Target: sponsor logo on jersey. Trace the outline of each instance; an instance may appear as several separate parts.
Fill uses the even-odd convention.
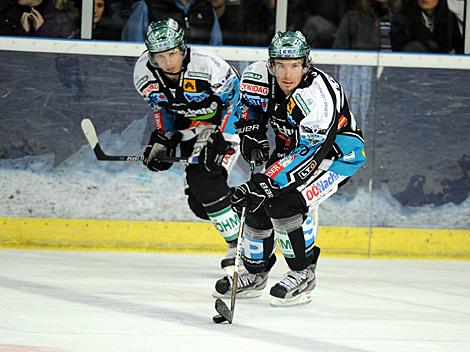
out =
[[[243,93],[242,98],[243,96],[244,101],[248,103],[251,106],[261,106],[263,110],[263,111],[267,112],[268,98],[262,98],[258,96],[251,95],[246,93]]]
[[[269,93],[269,89],[270,88],[261,86],[248,83],[241,83],[240,86],[240,90],[249,92],[263,95],[267,95]]]
[[[300,94],[301,93],[296,93],[298,94],[295,94],[293,98],[294,98],[295,102],[297,103],[304,114],[305,116],[309,114],[310,112],[310,110]]]
[[[296,104],[295,103],[292,97],[289,100],[288,104],[287,105],[287,112],[290,114],[292,114],[292,112]]]
[[[136,85],[138,88],[140,90],[144,84],[145,83],[148,81],[148,76],[146,75],[144,76],[137,81]]]
[[[243,73],[243,78],[249,78],[258,80],[262,78],[262,75],[252,72],[248,72],[250,71]]]
[[[296,156],[294,155],[289,155],[283,158],[278,161],[279,165],[280,165],[284,167],[288,166],[292,161],[296,159]]]
[[[271,166],[265,173],[265,175],[272,179],[273,179],[285,168],[278,162],[280,161],[278,161],[271,165]]]
[[[259,260],[263,259],[264,250],[263,245],[263,239],[257,239],[251,238],[247,236],[245,236],[244,235],[242,245],[243,243],[242,252],[246,259],[247,258],[251,259],[252,260]]]
[[[150,93],[159,91],[159,84],[156,82],[148,85],[142,92],[142,93],[144,97],[148,97],[150,94]]]
[[[187,92],[196,92],[196,81],[192,79],[184,79],[183,84],[183,90]]]
[[[301,179],[305,179],[306,178],[310,175],[317,165],[315,161],[311,161],[313,162],[309,164],[309,165],[299,172],[298,174]]]
[[[331,189],[332,185],[340,178],[339,175],[331,171],[329,171],[315,182],[304,190],[302,192],[303,196],[310,202],[316,198],[320,198]]]
[[[217,108],[218,106],[216,101],[212,102],[210,106],[206,108],[192,109],[187,109],[175,110],[175,114],[176,113],[192,120],[196,120],[199,121],[204,120],[208,120],[215,116],[217,112]]]
[[[195,102],[197,103],[201,102],[208,97],[210,95],[205,92],[196,93],[184,92],[184,95],[188,102]]]
[[[188,72],[188,76],[194,78],[199,78],[207,80],[209,80],[211,79],[211,75],[206,73],[201,72],[189,71]]]

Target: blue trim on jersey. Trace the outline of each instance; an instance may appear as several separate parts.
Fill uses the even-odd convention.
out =
[[[354,136],[341,135],[337,135],[335,142],[345,155],[332,163],[328,170],[335,172],[337,174],[349,177],[353,175],[365,162],[364,145],[360,139]],[[296,169],[308,159],[312,159],[313,156],[322,143],[318,143],[312,146],[310,142],[305,138],[301,138],[299,145],[287,156],[278,162],[283,169],[272,178],[277,185],[282,189],[288,186],[289,180],[287,176],[292,170]],[[296,173],[301,172],[300,168]],[[307,169],[308,165],[303,166]]]
[[[330,170],[338,174],[346,176],[352,176],[360,167],[364,165],[366,161],[363,142],[358,138],[354,136],[344,135],[340,134],[336,136],[335,142],[337,146],[341,149],[343,156],[334,162],[329,169]]]
[[[241,114],[241,107],[239,103],[240,98],[239,85],[240,81],[237,76],[231,85],[231,89],[219,95],[221,100],[228,106],[232,106],[232,111],[229,117],[224,129],[224,133],[232,134],[236,134],[236,130],[234,124],[234,123],[238,121]],[[222,110],[222,119],[226,115],[227,109]]]

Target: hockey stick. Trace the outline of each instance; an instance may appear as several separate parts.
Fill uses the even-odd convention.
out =
[[[231,325],[233,321],[236,299],[238,283],[238,273],[240,264],[241,250],[244,226],[246,217],[246,212],[247,208],[245,205],[242,209],[240,220],[240,225],[238,234],[236,252],[234,270],[232,281],[231,302],[231,306],[230,310],[223,300],[219,298],[215,301],[215,308],[219,315],[212,318],[215,323],[220,323],[226,321],[228,321]],[[253,156],[250,163],[250,167],[249,180],[254,172],[255,164]]]
[[[86,118],[81,121],[81,127],[83,132],[95,154],[96,158],[101,161],[113,161],[142,162],[144,158],[142,155],[109,155],[105,153],[102,149],[97,136],[95,128],[91,120]],[[158,161],[167,162],[175,163],[173,162],[190,163],[197,163],[197,160],[194,160],[194,158],[180,157],[158,157]]]

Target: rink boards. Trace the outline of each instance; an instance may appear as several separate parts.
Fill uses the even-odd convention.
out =
[[[223,253],[226,249],[224,242],[210,223],[184,222],[120,221],[78,219],[9,218],[8,218],[0,218],[0,248],[36,248],[86,250],[179,252],[207,253],[214,252]],[[317,243],[322,249],[323,255],[341,257],[386,258],[447,259],[470,260],[470,231],[466,229],[371,228],[363,227],[343,227],[321,226]]]

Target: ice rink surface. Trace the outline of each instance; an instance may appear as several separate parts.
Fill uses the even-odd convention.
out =
[[[218,351],[264,351],[275,352],[298,351],[318,351],[329,352],[364,351],[397,352],[470,351],[470,262],[456,261],[375,260],[320,258],[317,270],[317,285],[312,303],[304,306],[276,308],[270,306],[268,290],[287,269],[281,257],[271,274],[265,294],[259,299],[237,301],[234,325],[212,323],[214,300],[211,295],[214,284],[221,274],[218,268],[220,255],[61,251],[0,250],[0,352],[69,352]]]

